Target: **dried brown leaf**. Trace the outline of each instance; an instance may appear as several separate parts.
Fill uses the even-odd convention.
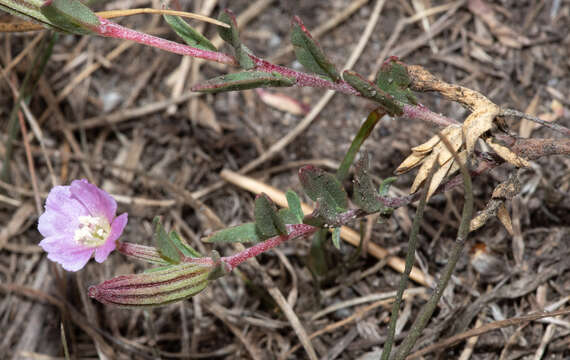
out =
[[[430,183],[427,196],[427,200],[429,200],[434,193],[448,173],[450,168],[453,163],[453,159],[449,159],[446,163],[441,166],[434,174]]]
[[[256,91],[262,101],[266,104],[276,109],[290,113],[294,115],[302,115],[306,114],[309,110],[307,106],[296,100],[282,93],[276,92],[271,92],[266,90],[260,89],[256,89]]]
[[[463,143],[462,128],[460,127],[454,127],[449,133],[446,137],[452,148],[456,153]],[[444,142],[441,142],[433,148],[433,153],[439,154],[438,162],[441,166],[449,161],[453,156],[452,152],[447,147]]]
[[[425,153],[430,151],[431,150],[441,141],[439,135],[435,135],[426,142],[411,149],[415,153]],[[444,136],[448,137],[450,133],[455,129],[459,129],[461,128],[457,125],[450,125],[442,130],[441,133]]]
[[[417,166],[425,157],[425,154],[421,154],[413,153],[407,157],[399,166],[394,172],[396,175],[400,175],[409,171],[413,168]]]
[[[465,121],[463,125],[463,132],[465,137],[467,153],[471,154],[477,141],[481,135],[492,128],[493,120],[499,113],[499,108],[492,103],[487,106],[481,106],[470,114]]]
[[[511,219],[510,215],[504,203],[503,203],[498,207],[497,212],[497,216],[509,234],[509,235],[513,236],[514,235],[512,222]]]
[[[521,157],[516,154],[507,147],[498,143],[496,139],[492,138],[486,140],[487,144],[502,158],[506,161],[517,167],[529,167],[530,165],[528,161]]]
[[[416,192],[421,185],[427,178],[430,174],[431,170],[436,163],[438,157],[438,153],[433,153],[428,156],[425,159],[417,174],[411,187],[410,193]]]
[[[454,161],[450,169],[449,170],[448,175],[451,175],[458,171],[460,168],[459,164],[455,161]],[[467,153],[465,150],[458,153],[458,156],[462,164],[466,164],[467,154]]]

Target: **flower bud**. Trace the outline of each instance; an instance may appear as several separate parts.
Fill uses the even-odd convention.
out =
[[[210,273],[214,270],[213,264],[189,262],[184,262],[180,264],[157,268],[145,273],[139,274],[119,276],[89,288],[89,296],[105,304],[111,304],[123,307],[140,307],[161,306],[188,298],[200,292],[208,285]]]

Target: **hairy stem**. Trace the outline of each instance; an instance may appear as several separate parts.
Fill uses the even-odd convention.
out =
[[[273,237],[268,239],[231,256],[221,258],[221,261],[229,265],[232,271],[237,266],[247,260],[271,249],[286,241],[303,236],[309,236],[319,229],[310,225],[302,224],[297,224],[295,225],[287,225],[288,235],[282,235]]]

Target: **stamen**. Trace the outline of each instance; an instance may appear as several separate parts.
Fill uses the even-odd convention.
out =
[[[81,216],[78,218],[79,222],[79,227],[74,234],[74,240],[78,243],[90,247],[97,247],[103,244],[109,235],[110,231],[110,225],[105,217],[101,216],[94,217],[92,216]]]

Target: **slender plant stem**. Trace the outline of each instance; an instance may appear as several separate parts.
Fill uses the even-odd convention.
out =
[[[100,25],[95,28],[96,33],[102,36],[134,41],[138,43],[146,45],[177,54],[189,56],[230,65],[238,65],[236,59],[232,56],[219,52],[200,49],[157,37],[127,28],[99,16]]]
[[[513,109],[506,109],[501,111],[501,115],[522,118],[532,121],[541,125],[549,128],[555,131],[557,131],[567,136],[570,136],[570,129],[558,124],[543,120],[535,116],[530,115]]]
[[[368,137],[378,122],[386,114],[379,108],[370,113],[354,138],[345,156],[336,173],[336,178],[342,183],[348,175],[350,166],[351,166],[357,153],[364,142]]]
[[[473,198],[471,178],[467,166],[462,162],[457,153],[453,148],[447,138],[440,134],[441,139],[452,154],[455,161],[459,164],[464,182],[464,196],[465,200],[463,208],[461,221],[454,246],[447,264],[433,294],[422,309],[416,320],[413,324],[408,335],[401,344],[393,360],[403,360],[410,352],[432,315],[446,287],[464,247],[465,241],[468,235],[473,211]]]
[[[282,235],[273,237],[268,239],[231,256],[221,258],[221,261],[229,265],[232,270],[237,266],[250,258],[254,257],[277,246],[286,241],[302,236],[309,236],[319,229],[310,225],[302,224],[296,224],[294,225],[287,225],[288,235]]]
[[[417,239],[427,199],[428,190],[435,168],[435,166],[430,172],[427,183],[424,187],[420,201],[416,211],[409,239],[404,271],[401,276],[395,300],[392,308],[390,322],[387,336],[382,354],[382,360],[388,360],[391,352],[395,337],[395,333],[399,311],[403,296],[409,280],[409,276],[413,267],[415,260],[415,255],[417,244]]]

